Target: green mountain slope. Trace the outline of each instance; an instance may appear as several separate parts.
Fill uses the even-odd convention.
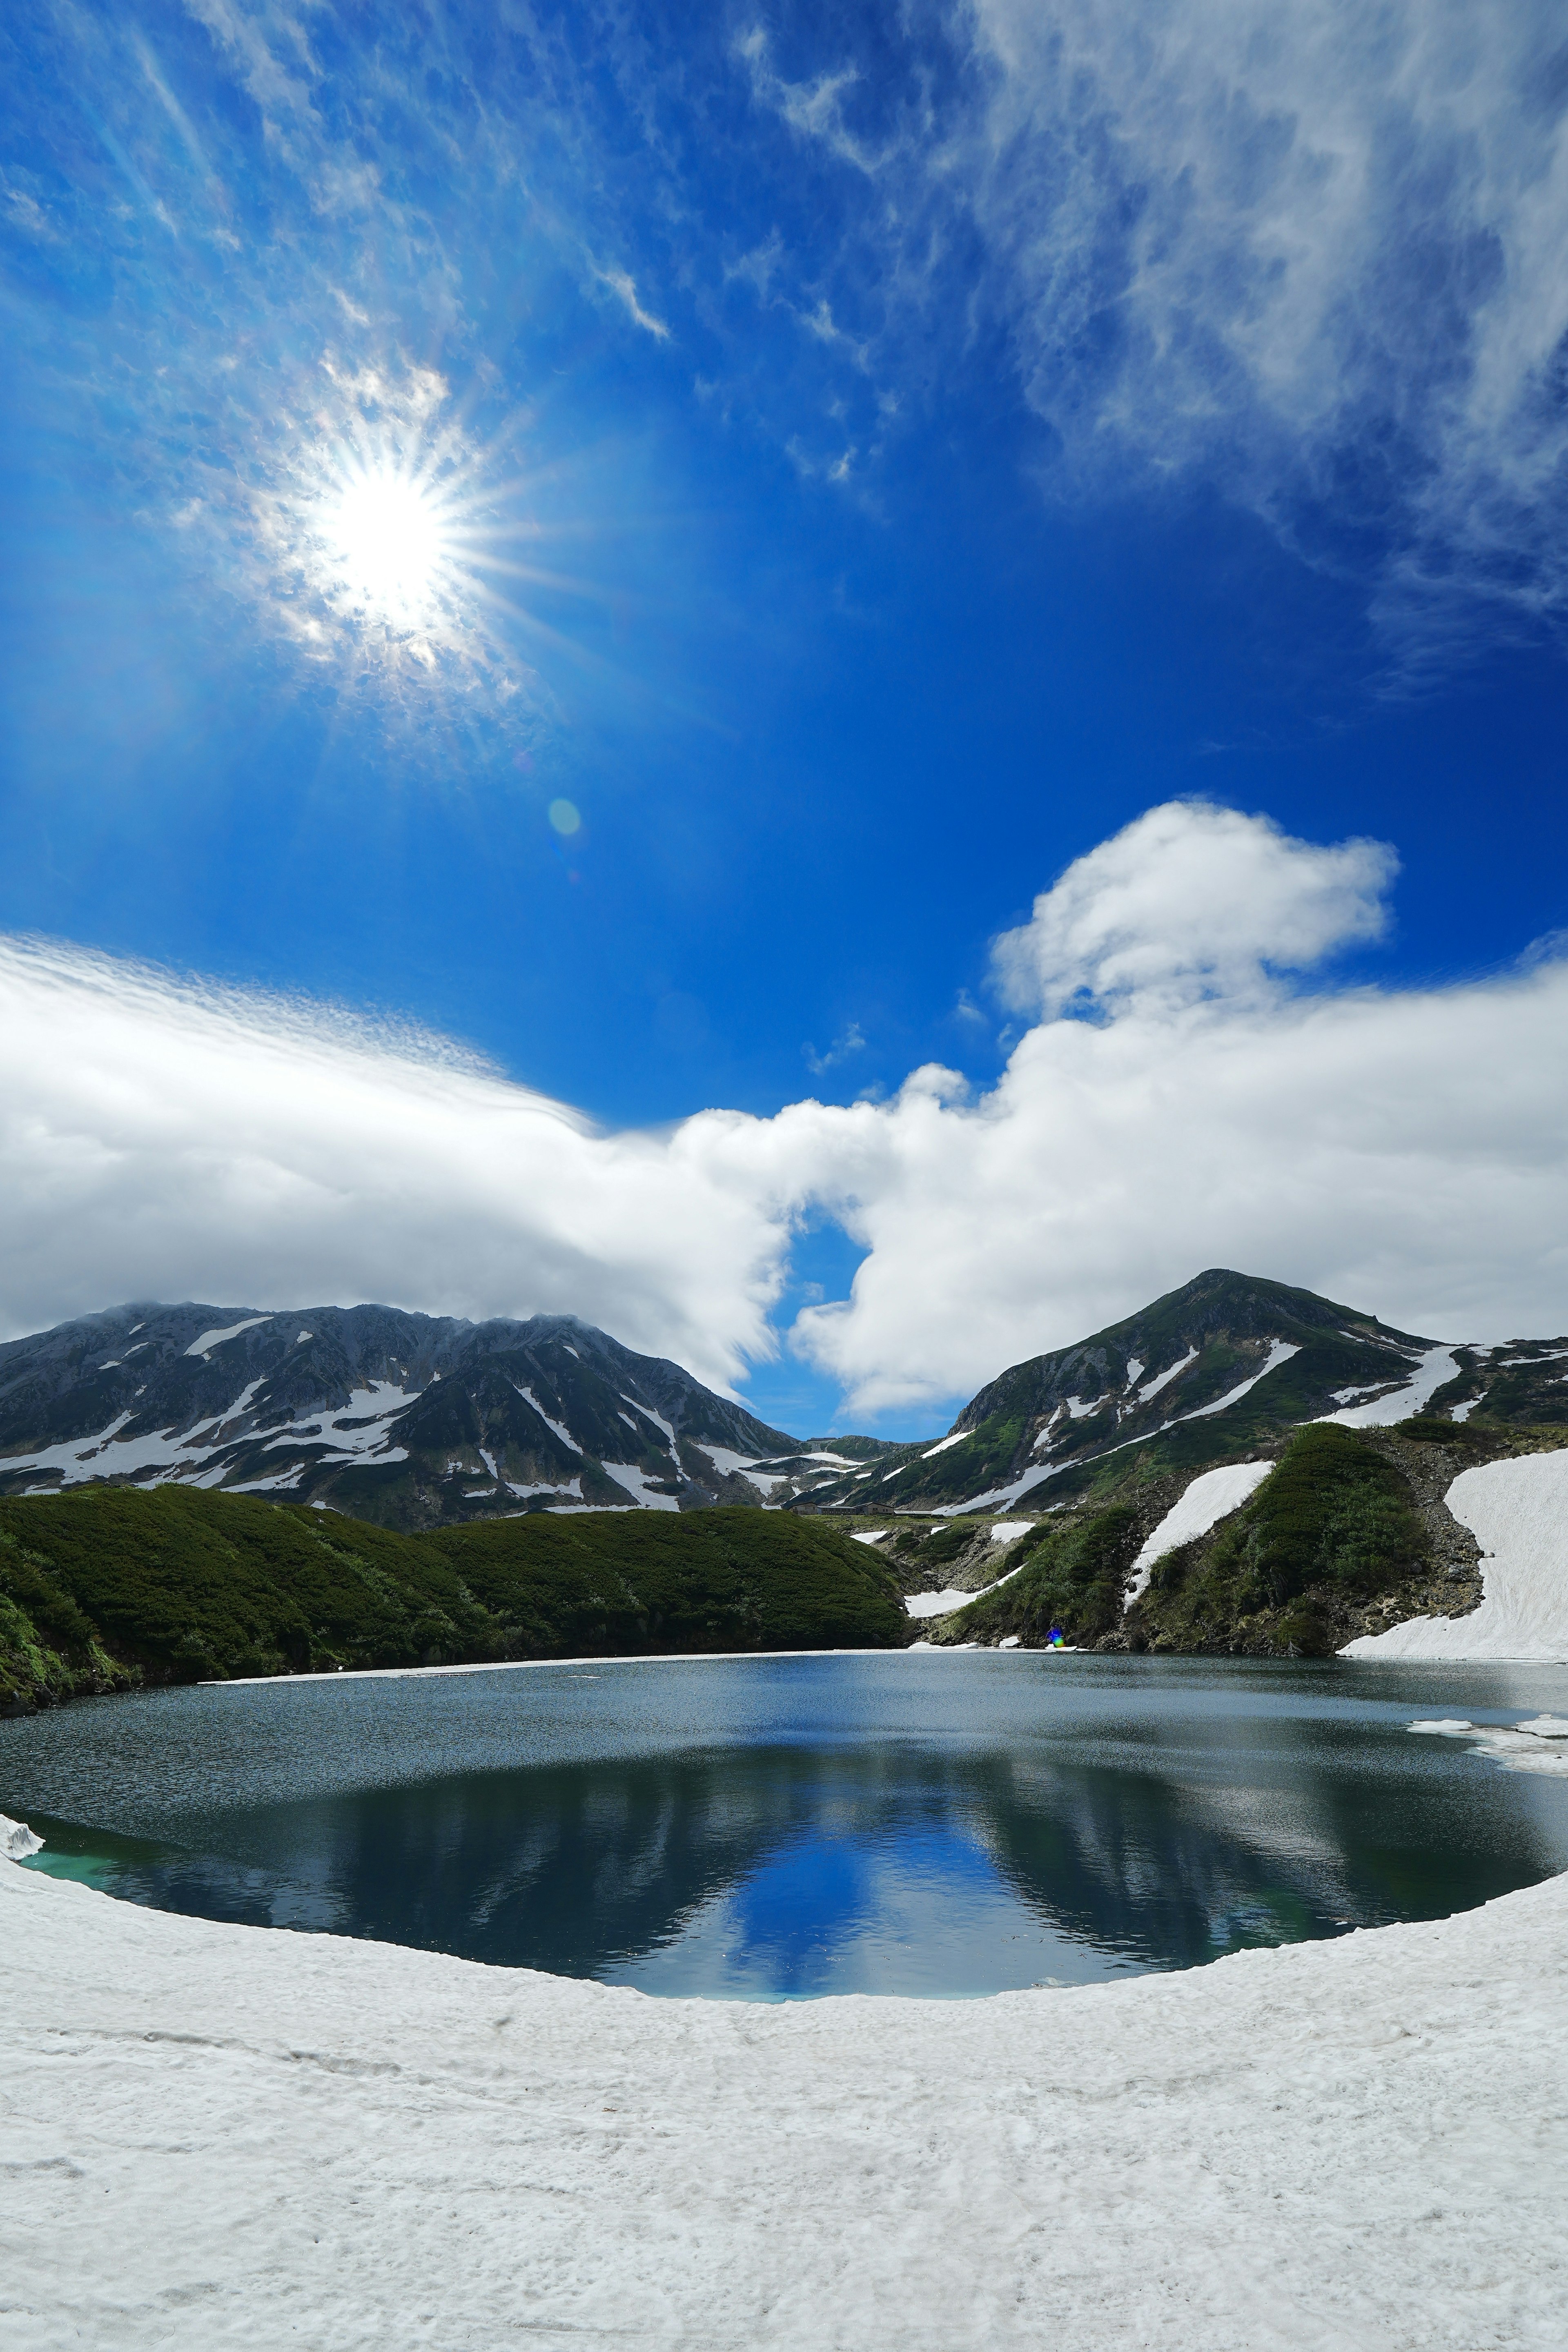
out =
[[[1261,1450],[1275,1465],[1249,1498],[1205,1534],[1154,1559],[1145,1590],[1129,1603],[1131,1578],[1141,1549],[1185,1487],[1184,1474],[1151,1474],[1146,1448],[1105,1464],[1100,1488],[1035,1523],[997,1559],[992,1588],[921,1630],[933,1643],[1044,1646],[1057,1635],[1074,1648],[1215,1655],[1329,1655],[1360,1636],[1415,1615],[1460,1615],[1482,1598],[1479,1548],[1442,1500],[1456,1475],[1477,1463],[1561,1446],[1568,1433],[1550,1427],[1480,1429],[1432,1417],[1363,1432],[1320,1423],[1300,1428]]]
[[[168,1486],[152,1489],[90,1487],[65,1497],[0,1499],[0,1706],[10,1710],[115,1688],[235,1675],[612,1654],[900,1646],[910,1638],[895,1580],[871,1551],[826,1524],[743,1507],[680,1514],[585,1513],[408,1535],[331,1513]]]
[[[1213,1268],[1140,1312],[1073,1346],[1014,1365],[976,1394],[940,1445],[911,1448],[863,1480],[848,1479],[812,1495],[808,1508],[845,1504],[910,1511],[1055,1505],[1086,1489],[1103,1458],[1135,1447],[1147,1456],[1151,1475],[1197,1468],[1233,1457],[1353,1399],[1409,1384],[1436,1343],[1385,1327],[1371,1315],[1282,1284]]]

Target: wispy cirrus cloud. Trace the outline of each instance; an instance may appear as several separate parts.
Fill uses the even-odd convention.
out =
[[[1347,0],[1313,0],[1284,13],[1259,1],[969,0],[911,14],[903,42],[866,34],[867,70],[850,26],[803,44],[786,75],[771,35],[753,29],[739,47],[756,104],[781,122],[833,199],[834,250],[794,248],[770,275],[822,289],[881,376],[937,383],[1002,342],[1024,399],[1050,432],[1041,478],[1056,498],[1092,499],[1196,480],[1254,509],[1308,557],[1361,577],[1384,628],[1408,641],[1448,645],[1455,627],[1555,625],[1567,602],[1568,289],[1559,261],[1568,230],[1568,75],[1558,16],[1540,0],[1510,0],[1481,22],[1457,0],[1401,0],[1371,13]]]

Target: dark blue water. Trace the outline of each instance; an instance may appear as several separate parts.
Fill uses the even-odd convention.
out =
[[[1568,1670],[1184,1662],[973,1654],[637,1662],[394,1678],[337,1677],[110,1699],[0,1725],[0,1811],[29,1820],[49,1841],[37,1864],[137,1902],[218,1918],[368,1937],[670,1993],[775,1999],[845,1991],[963,1994],[1194,1965],[1238,1947],[1335,1935],[1352,1927],[1447,1915],[1568,1867],[1568,1782],[1505,1772],[1461,1743],[1409,1735],[1410,1720],[1436,1715],[1501,1723],[1568,1707]]]

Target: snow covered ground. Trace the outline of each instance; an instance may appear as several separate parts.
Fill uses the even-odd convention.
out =
[[[953,2003],[848,1998],[776,2007],[671,2000],[399,1948],[163,1916],[0,1862],[0,2103],[5,2187],[0,2204],[0,2327],[9,2352],[222,2352],[226,2346],[329,2352],[570,2352],[609,2344],[708,2352],[1018,2352],[1069,2344],[1075,2352],[1557,2352],[1568,2336],[1568,2254],[1560,2223],[1568,2111],[1568,1880],[1554,1880],[1453,1920],[1229,1958],[1199,1971]]]
[[[1546,1661],[1568,1661],[1568,1449],[1487,1464],[1461,1473],[1444,1498],[1454,1516],[1472,1530],[1481,1549],[1484,1597],[1479,1607],[1462,1618],[1418,1617],[1349,1644],[1342,1654],[1353,1657]]]

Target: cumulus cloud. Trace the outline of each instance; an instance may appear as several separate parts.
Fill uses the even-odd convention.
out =
[[[989,1092],[935,1065],[915,1071],[889,1102],[793,1103],[770,1118],[709,1110],[662,1133],[606,1135],[578,1115],[430,1042],[384,1034],[329,1013],[195,988],[79,951],[12,942],[0,956],[0,1192],[8,1205],[4,1324],[13,1333],[131,1296],[191,1297],[261,1307],[368,1299],[468,1315],[572,1310],[724,1386],[773,1347],[767,1321],[800,1221],[830,1214],[867,1250],[848,1299],[805,1308],[790,1336],[863,1414],[967,1395],[1009,1362],[1079,1337],[1215,1263],[1308,1285],[1436,1339],[1487,1339],[1568,1328],[1568,960],[1537,953],[1511,973],[1435,989],[1334,988],[1309,977],[1314,960],[1374,932],[1391,860],[1376,845],[1293,842],[1266,819],[1184,803],[1155,811],[1069,868],[1001,954],[1044,1009]],[[1060,1011],[1090,999],[1094,1019]]]
[[[1289,837],[1269,821],[1196,801],[1157,807],[1071,866],[1054,887],[1037,899],[1031,922],[1001,935],[993,948],[999,992],[1013,1009],[1053,1015],[1077,1003],[1103,1007],[1173,1005],[1210,996],[1238,997],[1265,989],[1270,973],[1298,972],[1320,963],[1335,949],[1377,939],[1386,925],[1383,894],[1398,868],[1390,846],[1362,839],[1326,848]]]

